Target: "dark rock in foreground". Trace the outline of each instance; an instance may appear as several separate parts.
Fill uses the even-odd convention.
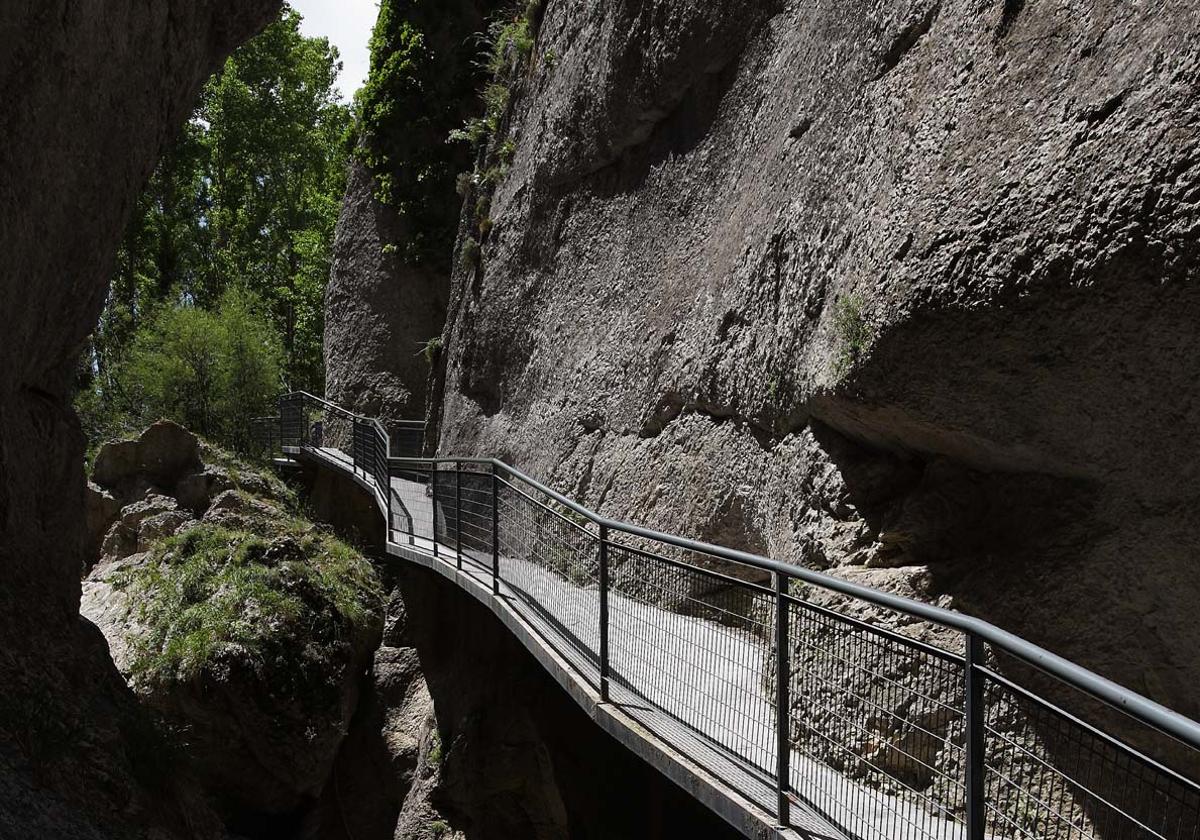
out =
[[[223,464],[202,464],[197,438],[174,424],[156,424],[136,441],[105,445],[97,459],[95,477],[134,495],[146,486],[183,488],[193,505],[187,513],[176,499],[150,492],[122,508],[104,541],[97,565],[84,582],[81,614],[102,629],[115,662],[143,703],[164,721],[179,754],[234,831],[256,833],[256,826],[303,821],[329,782],[332,767],[357,706],[360,685],[383,629],[380,585],[368,560],[295,514],[291,499],[276,480],[206,446]],[[226,489],[196,511],[195,477],[204,477],[206,484],[253,486],[276,490],[272,497],[254,496],[241,489]]]
[[[188,837],[209,835],[212,823],[176,781],[171,764],[142,736],[144,718],[107,657],[94,628],[79,619],[79,571],[85,559],[84,441],[71,405],[73,369],[102,308],[120,240],[138,196],[161,153],[184,122],[204,81],[233,49],[267,23],[280,6],[278,0],[199,0],[183,3],[106,2],[78,3],[67,0],[6,0],[0,6],[0,300],[0,576],[0,808],[0,837]]]

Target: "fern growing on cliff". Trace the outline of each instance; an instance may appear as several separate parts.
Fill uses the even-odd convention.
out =
[[[835,362],[835,373],[840,377],[846,375],[857,361],[863,356],[874,338],[874,330],[863,315],[863,303],[860,296],[852,294],[837,299],[834,309],[834,326],[837,334],[839,346]]]
[[[482,89],[483,114],[470,119],[449,134],[450,142],[466,143],[476,150],[476,166],[468,178],[459,182],[460,194],[469,199],[471,189],[475,190],[474,232],[460,247],[460,261],[471,267],[477,266],[481,256],[481,243],[486,240],[495,224],[490,214],[492,193],[507,173],[516,152],[515,138],[504,136],[515,87],[530,65],[543,10],[542,0],[530,0],[527,4],[493,20],[480,40],[484,49],[480,63],[490,75],[490,81]]]

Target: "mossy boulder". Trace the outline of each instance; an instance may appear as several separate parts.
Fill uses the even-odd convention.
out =
[[[230,825],[289,818],[321,794],[358,701],[359,686],[382,633],[383,600],[381,584],[370,562],[357,551],[300,516],[286,486],[225,454],[220,463],[201,465],[198,470],[219,469],[238,486],[260,488],[270,497],[229,488],[210,501],[199,522],[188,522],[175,534],[170,527],[138,538],[135,554],[97,567],[85,580],[82,613],[102,629],[119,668],[133,689],[159,716]]]

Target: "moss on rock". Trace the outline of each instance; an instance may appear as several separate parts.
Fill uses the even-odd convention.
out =
[[[312,685],[331,676],[323,671],[308,673],[337,649],[369,634],[381,622],[382,588],[369,562],[349,546],[295,517],[282,520],[272,535],[201,523],[158,544],[146,561],[120,577],[115,584],[132,596],[137,623],[144,629],[135,643],[131,677],[140,686],[195,680],[233,656],[259,673],[272,673],[290,682]],[[314,647],[326,649],[326,655],[311,658]]]

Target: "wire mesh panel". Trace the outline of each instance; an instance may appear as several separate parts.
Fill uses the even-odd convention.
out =
[[[768,587],[699,566],[709,558],[689,557],[691,564],[629,545],[613,543],[608,547],[612,584],[609,600],[609,641],[612,680],[630,690],[708,740],[730,751],[757,771],[771,774],[774,766],[774,705],[765,683],[773,629],[774,596]]]
[[[788,736],[795,753],[791,769],[791,787],[800,798],[855,837],[873,840],[954,840],[965,837],[964,724],[964,666],[960,654],[954,654],[794,596],[788,596],[788,625],[791,680]]]
[[[479,464],[460,464],[456,470],[455,501],[455,547],[461,554],[464,563],[470,564],[490,574],[492,567],[493,537],[493,493],[494,483],[490,466]]]
[[[281,417],[280,416],[252,418],[249,437],[250,447],[250,454],[259,458],[270,458],[281,452]]]
[[[1139,699],[1140,721],[1098,701],[1115,695],[1053,655],[974,620],[771,561],[596,517],[511,468],[466,460],[389,458],[390,437],[380,425],[305,394],[280,400],[279,440],[284,450],[312,449],[388,493],[389,539],[419,548],[496,587],[495,592],[583,677],[646,729],[722,778],[738,778],[742,796],[777,806],[780,820],[801,819],[821,836],[882,840],[1200,840],[1200,733]]]
[[[391,446],[390,456],[397,458],[419,458],[422,454],[425,426],[424,422],[416,421],[400,421],[388,424],[387,429],[389,435]]]
[[[428,461],[389,462],[391,528],[394,540],[414,544],[432,550],[434,534],[433,463]]]
[[[302,395],[288,395],[279,399],[280,419],[280,446],[287,449],[293,449],[302,445],[304,436],[304,399]]]
[[[992,837],[1043,840],[1200,840],[1200,785],[1152,760],[1131,747],[998,674],[989,671],[986,684],[985,793],[987,833]],[[1162,742],[1162,737],[1144,730],[1145,737]]]
[[[528,618],[553,648],[574,661],[591,684],[597,685],[596,670],[599,659],[599,541],[586,520],[550,500],[538,499],[534,488],[517,486],[506,479],[499,479],[498,503],[500,575],[507,591],[513,592],[516,609]]]

